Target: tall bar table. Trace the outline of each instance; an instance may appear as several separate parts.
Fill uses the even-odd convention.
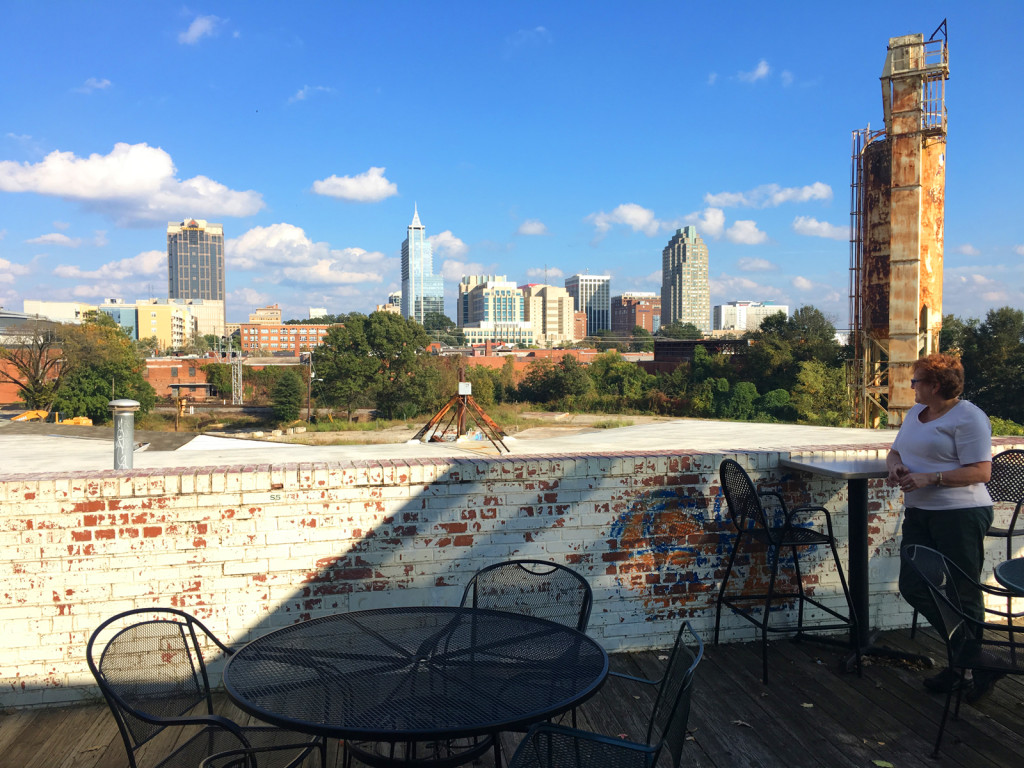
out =
[[[848,536],[849,540],[847,573],[857,621],[856,633],[853,639],[862,655],[871,655],[920,662],[929,667],[934,666],[934,660],[927,656],[900,651],[875,644],[876,632],[869,627],[870,608],[868,564],[869,560],[868,533],[868,479],[888,477],[888,470],[884,459],[834,459],[798,457],[780,460],[779,467],[846,480],[848,491]]]

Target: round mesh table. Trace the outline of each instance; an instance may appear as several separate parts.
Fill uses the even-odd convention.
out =
[[[568,710],[595,694],[608,673],[608,657],[604,650],[585,634],[553,622],[512,613],[470,608],[431,607],[382,609],[327,616],[276,630],[245,645],[230,658],[223,676],[228,695],[241,709],[266,722],[297,731],[333,738],[385,741],[421,741],[482,735],[520,728]]]
[[[1024,597],[1024,557],[1007,560],[998,564],[994,570],[995,580],[1008,590]]]

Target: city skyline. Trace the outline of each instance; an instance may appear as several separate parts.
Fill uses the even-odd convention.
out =
[[[865,3],[858,14],[821,4],[793,3],[780,10],[743,2],[721,9],[664,2],[645,4],[522,3],[415,5],[396,15],[384,7],[301,4],[288,15],[271,3],[212,2],[201,7],[115,2],[101,8],[18,3],[6,13],[13,34],[0,56],[0,303],[18,312],[26,299],[99,302],[106,297],[167,297],[166,222],[204,219],[224,224],[227,320],[240,321],[256,307],[279,302],[287,317],[304,318],[310,305],[336,313],[371,310],[401,286],[401,234],[418,202],[445,291],[445,313],[455,319],[458,278],[466,274],[503,274],[512,282],[560,285],[572,274],[610,275],[612,293],[661,290],[661,251],[675,229],[695,225],[710,250],[710,304],[747,300],[818,306],[844,328],[848,310],[850,133],[883,122],[878,83],[889,37],[917,31],[928,37],[946,16],[950,39],[949,130],[945,224],[944,312],[978,318],[993,306],[1024,306],[1024,233],[1019,223],[1021,150],[1014,130],[1024,116],[1024,99],[991,73],[1011,71],[1016,31],[1024,27],[1024,7],[1002,3]],[[392,40],[421,34],[429,50],[392,45]]]

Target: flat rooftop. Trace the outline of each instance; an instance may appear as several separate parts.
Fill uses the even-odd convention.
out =
[[[643,451],[687,451],[702,452],[819,450],[867,447],[889,447],[896,434],[895,430],[873,430],[691,419],[684,419],[608,429],[583,429],[561,434],[549,428],[528,429],[505,441],[511,456],[612,453]],[[367,445],[307,445],[203,435],[191,436],[172,433],[136,433],[136,442],[149,445],[134,453],[134,467],[138,469],[384,459],[438,458],[498,455],[488,441],[371,444]],[[112,428],[65,427],[48,424],[24,424],[0,421],[0,477],[30,473],[56,473],[113,468],[113,432]]]

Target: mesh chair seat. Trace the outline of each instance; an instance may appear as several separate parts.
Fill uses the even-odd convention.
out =
[[[1014,621],[1024,617],[1024,612],[1014,613],[984,606],[984,620],[979,620],[965,614],[958,592],[966,586],[984,594],[1009,599],[1014,594],[1006,589],[979,583],[939,551],[920,545],[910,545],[902,550],[901,557],[921,578],[926,585],[941,626],[937,628],[945,644],[949,667],[962,673],[967,669],[988,671],[1006,674],[1024,674],[1024,645],[1019,628],[1014,629]],[[945,705],[932,756],[938,757],[942,738],[950,710],[953,693],[951,689],[946,695]],[[954,718],[958,716],[964,686],[957,689],[957,700]]]
[[[438,740],[418,742],[400,742],[346,741],[345,746],[349,763],[353,757],[363,764],[372,768],[389,768],[393,766],[401,766],[405,768],[450,768],[475,760],[493,747],[493,736],[482,736],[473,738]]]
[[[719,642],[722,608],[726,606],[759,629],[761,634],[763,683],[768,683],[768,632],[793,632],[793,627],[772,626],[771,622],[772,606],[775,602],[796,600],[798,605],[797,636],[803,636],[805,630],[826,631],[849,630],[859,672],[860,658],[854,643],[856,618],[849,589],[837,550],[830,513],[824,507],[812,506],[788,509],[783,498],[775,492],[759,493],[745,470],[733,459],[724,459],[720,466],[721,485],[736,536],[721,585],[716,608],[715,643]],[[804,589],[800,568],[800,548],[827,546],[830,550],[846,602],[848,613],[844,615],[810,595]],[[727,595],[728,586],[737,555],[747,541],[762,543],[768,548],[767,565],[770,574],[767,590]],[[795,589],[781,590],[776,587],[782,548],[788,548],[792,555],[795,577]],[[821,514],[825,521],[826,531],[795,524],[797,518],[810,512]],[[784,521],[783,525],[771,525],[762,498],[773,498]],[[810,626],[804,624],[805,605],[812,606],[825,614],[827,618]],[[760,610],[760,616],[754,615],[753,610]]]
[[[658,686],[658,693],[647,724],[646,740],[642,743],[609,738],[603,735],[547,723],[536,725],[527,733],[509,764],[509,768],[597,768],[601,767],[648,768],[655,765],[663,752],[667,750],[671,758],[670,764],[675,768],[679,766],[686,739],[695,671],[703,656],[703,643],[687,621],[680,627],[663,676],[659,681],[651,681],[620,675],[626,679]]]
[[[199,730],[153,768],[194,768],[205,758],[226,750],[259,748],[271,751],[259,761],[261,768],[292,768],[299,765],[313,749],[319,749],[321,766],[326,766],[326,748],[322,739],[271,727],[244,727],[227,718],[215,714],[206,661],[200,641],[200,636],[217,652],[229,657],[233,653],[200,622],[189,614],[170,608],[128,610],[105,621],[91,634],[86,651],[87,662],[116,721],[126,747],[131,768],[137,768],[137,751],[169,727],[200,726]]]

